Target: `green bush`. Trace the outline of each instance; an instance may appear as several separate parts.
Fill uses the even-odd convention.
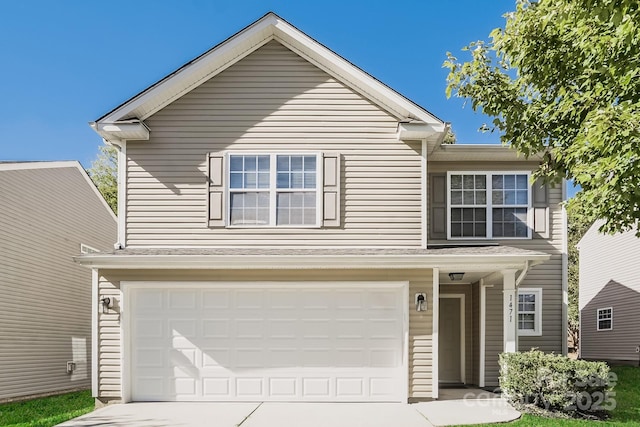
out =
[[[532,404],[547,410],[578,414],[600,415],[615,408],[614,394],[611,390],[617,379],[604,362],[592,362],[580,360],[573,360],[563,356],[547,354],[537,350],[518,353],[504,353],[500,355],[500,386],[505,396],[515,404]]]

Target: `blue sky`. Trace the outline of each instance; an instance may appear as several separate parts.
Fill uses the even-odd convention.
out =
[[[16,2],[3,2],[0,12],[0,160],[78,160],[87,168],[95,157],[101,140],[87,124],[268,12],[273,11],[309,35],[446,121],[451,122],[460,143],[499,143],[499,135],[478,133],[478,128],[489,119],[475,112],[460,99],[446,99],[445,92],[447,71],[441,67],[448,50],[456,54],[471,41],[487,38],[491,30],[504,24],[503,14],[514,9],[515,0],[398,1],[352,0],[297,1],[291,0],[130,1],[112,0],[105,2],[72,0],[56,1],[23,0]]]

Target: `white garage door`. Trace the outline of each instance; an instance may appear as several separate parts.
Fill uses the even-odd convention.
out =
[[[131,401],[401,401],[406,398],[404,357],[403,287],[398,285],[375,283],[365,287],[352,284],[260,285],[235,285],[231,288],[217,285],[127,286],[131,317],[128,322],[130,330],[129,343]]]

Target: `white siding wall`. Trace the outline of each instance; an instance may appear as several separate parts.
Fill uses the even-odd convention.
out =
[[[182,246],[367,246],[419,246],[421,237],[420,188],[420,146],[396,141],[397,120],[372,103],[276,42],[270,42],[146,120],[151,130],[150,142],[128,142],[127,246],[132,247]],[[249,152],[260,150],[311,150],[342,153],[342,226],[338,228],[310,229],[240,229],[206,228],[206,153],[225,150],[238,150]]]
[[[81,242],[101,250],[111,250],[116,237],[116,222],[76,167],[0,171],[0,290],[0,400],[73,388],[88,388],[90,384],[91,324],[91,271],[73,262],[72,256],[79,255]],[[73,376],[66,373],[66,361],[76,361],[77,369]]]

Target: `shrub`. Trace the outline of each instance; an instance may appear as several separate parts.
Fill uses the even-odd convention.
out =
[[[500,355],[500,386],[505,396],[514,404],[532,404],[551,411],[560,411],[573,414],[600,415],[615,408],[612,389],[616,379],[614,373],[610,373],[609,368],[604,362],[592,362],[580,360],[573,360],[563,356],[544,353],[536,349],[528,352],[516,353],[504,353]]]

